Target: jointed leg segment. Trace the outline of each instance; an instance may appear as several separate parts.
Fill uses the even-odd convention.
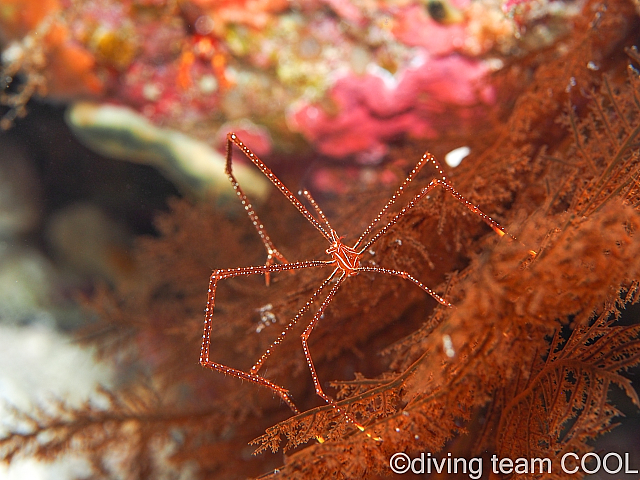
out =
[[[251,150],[233,133],[227,134],[227,172],[231,172],[232,144],[240,148],[247,158],[253,162],[261,171],[274,185],[323,236],[329,241],[331,240],[330,236],[322,226],[295,196]],[[237,183],[234,178],[234,189]]]
[[[302,307],[275,340],[271,344],[269,347],[252,367],[250,372],[253,374],[257,374],[261,367],[268,357],[272,354],[275,349],[284,339],[289,330],[296,325],[298,321],[317,299],[320,294],[327,285],[331,282],[338,270],[336,268],[331,275],[327,278],[313,294],[303,307]]]
[[[207,306],[205,310],[205,319],[200,358],[200,365],[225,374],[230,374],[239,378],[247,380],[270,389],[280,396],[285,403],[289,406],[294,413],[300,413],[291,399],[288,390],[258,375],[256,370],[248,373],[210,360],[210,347],[212,327],[212,320],[214,312],[215,298],[218,282],[223,279],[237,276],[259,274],[265,274],[275,272],[287,271],[305,268],[327,266],[327,261],[306,261],[275,265],[267,265],[263,266],[216,270],[211,274],[209,285]],[[265,360],[261,359],[260,364]]]
[[[347,278],[344,272],[331,289],[318,310],[301,335],[302,347],[311,374],[315,389],[316,394],[325,400],[326,402],[335,406],[334,401],[328,396],[324,392],[320,384],[313,361],[308,346],[308,338],[319,320],[322,316],[325,310],[344,280]]]
[[[392,276],[396,276],[411,281],[441,304],[447,307],[451,307],[453,305],[441,297],[428,287],[412,276],[406,272],[388,269],[380,267],[369,267],[365,266],[357,268],[359,272],[367,272],[380,273]]]
[[[232,152],[231,141],[228,139],[225,171],[231,184],[234,189],[257,232],[264,245],[267,252],[267,259],[265,265],[272,265],[277,261],[281,263],[287,263],[285,257],[277,250],[266,231],[265,227],[261,222],[248,198],[241,188],[232,171]],[[269,272],[265,272],[265,277],[267,284],[269,284]]]
[[[433,179],[428,186],[423,189],[385,225],[361,248],[360,252],[364,252],[372,245],[393,226],[397,223],[399,219],[409,212],[422,198],[426,198],[431,191],[439,185],[443,188],[472,212],[477,215],[500,236],[504,236],[506,232],[497,222],[483,212],[464,197],[445,179]],[[375,217],[373,224],[377,223]]]

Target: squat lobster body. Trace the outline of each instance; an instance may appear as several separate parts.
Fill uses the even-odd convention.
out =
[[[340,287],[348,278],[364,272],[394,276],[409,280],[444,306],[451,307],[450,303],[407,272],[375,266],[361,266],[360,261],[364,253],[411,209],[437,186],[441,187],[482,220],[501,236],[506,233],[500,225],[467,200],[450,184],[436,159],[429,153],[425,153],[401,185],[364,231],[353,247],[346,246],[308,191],[299,192],[310,204],[316,217],[234,133],[228,133],[227,141],[226,173],[261,240],[267,253],[265,265],[215,270],[210,278],[200,359],[202,366],[269,388],[281,397],[294,413],[299,413],[287,389],[258,374],[264,363],[304,314],[316,303],[320,305],[301,335],[302,347],[317,395],[339,411],[338,406],[322,389],[307,342],[310,335]],[[236,369],[210,360],[210,345],[217,283],[227,278],[258,274],[263,274],[268,285],[271,273],[321,267],[332,267],[332,272],[321,284],[248,372]],[[320,233],[330,245],[325,252],[332,259],[288,262],[275,246],[234,176],[232,170],[232,145],[237,146]],[[426,163],[432,164],[440,177],[434,179],[373,235],[371,235],[375,228],[389,209],[406,190],[407,186]],[[347,419],[363,430],[350,416],[343,412]],[[329,290],[321,301],[322,294],[325,289]],[[362,245],[370,234],[371,239]]]

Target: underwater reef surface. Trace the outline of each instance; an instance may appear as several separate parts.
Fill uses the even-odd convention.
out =
[[[232,128],[249,131],[264,144],[263,150],[300,150],[303,140],[317,152],[332,157],[350,156],[363,163],[379,162],[388,151],[387,142],[404,138],[433,139],[452,129],[469,132],[487,119],[486,112],[496,105],[496,88],[491,73],[519,58],[543,50],[569,36],[583,2],[535,1],[402,0],[389,2],[369,1],[207,1],[203,0],[171,1],[111,0],[100,2],[76,0],[3,0],[0,30],[4,43],[2,61],[6,83],[16,85],[4,102],[12,107],[4,118],[5,128],[16,116],[24,114],[24,104],[33,95],[68,102],[84,99],[130,107],[158,126],[173,128],[218,145]]]

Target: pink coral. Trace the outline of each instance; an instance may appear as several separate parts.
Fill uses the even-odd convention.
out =
[[[324,154],[337,157],[358,154],[360,160],[375,161],[386,152],[386,142],[403,133],[419,137],[435,137],[440,130],[468,117],[477,116],[477,105],[493,103],[494,99],[493,89],[482,82],[487,69],[484,63],[470,60],[457,56],[449,56],[441,59],[430,59],[393,77],[384,78],[382,74],[374,72],[361,76],[351,74],[337,80],[332,88],[331,96],[338,113],[333,115],[312,104],[304,104],[289,116],[292,127],[300,131]],[[452,118],[449,112],[446,118],[439,117],[451,106],[459,108],[457,118]]]
[[[431,18],[422,5],[412,5],[396,14],[392,31],[393,35],[401,42],[407,45],[421,47],[433,55],[444,55],[459,50],[463,45],[468,35],[466,24],[462,23],[450,25],[442,25]]]

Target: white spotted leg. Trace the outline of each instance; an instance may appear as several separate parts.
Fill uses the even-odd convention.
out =
[[[326,266],[328,262],[324,261],[305,261],[291,263],[216,270],[211,275],[209,284],[207,305],[205,311],[205,317],[200,358],[200,364],[206,368],[243,379],[268,388],[275,392],[291,409],[295,414],[300,413],[291,398],[288,390],[257,374],[257,369],[248,373],[210,360],[211,335],[213,326],[213,317],[215,309],[215,299],[218,281],[231,277],[287,271],[300,269]]]

